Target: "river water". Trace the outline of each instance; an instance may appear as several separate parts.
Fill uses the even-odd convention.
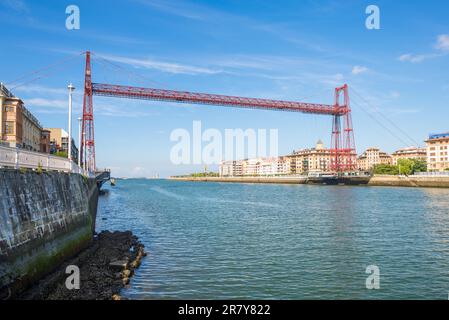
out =
[[[207,183],[132,179],[117,181],[117,187],[104,186],[110,192],[100,197],[97,222],[97,230],[132,230],[145,245],[148,254],[132,279],[130,287],[123,290],[122,295],[132,299],[230,299],[234,298],[263,299],[448,299],[449,287],[449,190],[404,188],[251,184]],[[368,276],[366,269],[371,264],[380,269],[380,289],[368,290],[365,283]]]

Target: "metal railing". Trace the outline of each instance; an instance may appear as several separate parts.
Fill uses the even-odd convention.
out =
[[[68,172],[83,174],[88,175],[85,171],[74,162],[68,159],[43,153],[28,151],[22,149],[0,146],[0,167],[7,167],[17,169],[23,168],[48,170]]]

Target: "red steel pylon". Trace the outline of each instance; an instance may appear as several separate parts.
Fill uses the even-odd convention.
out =
[[[344,86],[335,89],[335,99],[332,129],[331,144],[331,150],[332,154],[331,165],[332,170],[339,172],[352,171],[357,170],[356,159],[356,153],[354,133],[353,129],[349,96],[348,87],[346,83]],[[340,97],[343,92],[343,105],[340,105]],[[341,121],[341,117],[343,117],[343,131],[342,133]]]
[[[93,106],[93,98],[92,100],[93,93],[92,86],[91,63],[91,58],[90,51],[86,51],[85,83],[84,86],[83,111],[82,123],[81,148],[81,163],[84,169],[90,172],[95,172],[96,169],[95,156],[94,123]]]

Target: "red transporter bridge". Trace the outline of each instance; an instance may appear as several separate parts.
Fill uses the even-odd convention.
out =
[[[348,88],[346,84],[335,89],[335,105],[320,104],[253,98],[190,92],[116,85],[95,83],[92,82],[91,63],[91,56],[88,50],[86,57],[85,79],[83,109],[81,155],[82,163],[87,170],[94,171],[96,167],[95,160],[94,126],[93,103],[93,95],[106,96],[124,98],[200,104],[246,108],[271,110],[297,112],[332,116],[331,152],[332,156],[331,169],[337,172],[348,172],[356,170],[355,156],[356,152],[349,100]],[[340,105],[340,99],[343,94],[343,101]],[[343,117],[343,128],[341,119]]]

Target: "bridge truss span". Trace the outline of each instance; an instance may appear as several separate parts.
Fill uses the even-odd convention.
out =
[[[136,99],[177,102],[184,103],[200,104],[246,108],[273,110],[329,115],[340,114],[344,114],[343,108],[336,108],[332,105],[308,103],[277,100],[232,96],[215,94],[201,93],[160,89],[135,87],[107,84],[93,83],[92,88],[95,95]]]
[[[332,117],[331,150],[332,155],[330,165],[331,169],[337,172],[346,172],[356,170],[356,152],[349,100],[348,85],[344,85],[335,89],[335,100],[334,105],[267,99],[242,97],[216,94],[182,91],[150,88],[98,83],[92,82],[92,78],[90,53],[89,50],[86,54],[86,63],[83,116],[81,152],[82,162],[86,170],[95,169],[95,153],[93,111],[93,95],[123,98],[197,104],[268,110],[306,113],[310,114],[327,115]]]

